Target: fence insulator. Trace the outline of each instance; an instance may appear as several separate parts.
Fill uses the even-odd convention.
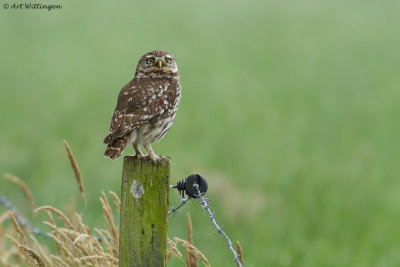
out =
[[[187,195],[193,198],[197,198],[198,196],[198,191],[195,189],[194,184],[197,184],[200,191],[203,196],[206,193],[208,189],[208,185],[206,179],[202,176],[198,174],[193,174],[187,177],[187,178],[180,181],[175,185],[171,186],[171,188],[175,188],[179,191],[183,198],[185,193]]]

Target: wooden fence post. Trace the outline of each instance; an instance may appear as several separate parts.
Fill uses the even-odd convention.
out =
[[[161,267],[166,265],[166,250],[168,221],[170,164],[168,159],[160,160],[156,163],[147,158],[140,159],[127,155],[124,159],[122,179],[121,194],[120,230],[119,253],[119,267],[143,266],[159,266]]]

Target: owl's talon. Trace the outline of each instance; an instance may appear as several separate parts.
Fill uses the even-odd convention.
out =
[[[158,159],[161,160],[168,160],[168,161],[171,159],[169,158],[171,157],[167,156],[158,155]]]
[[[148,153],[147,157],[149,157],[152,161],[157,162],[160,158],[159,156],[154,153],[153,149],[152,149],[150,144],[148,144],[144,145],[145,148]]]
[[[153,156],[151,155],[147,155],[149,156],[145,156],[147,157],[151,160],[156,163],[156,162],[161,158],[155,155]]]
[[[135,153],[134,157],[138,158],[139,159],[143,158],[144,156],[141,151],[139,145],[136,143],[134,143],[132,144],[135,151]]]

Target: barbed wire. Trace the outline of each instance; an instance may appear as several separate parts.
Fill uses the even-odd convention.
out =
[[[172,206],[169,211],[168,214],[168,216],[170,216],[175,213],[182,207],[187,203],[190,198],[191,197],[187,196],[186,197],[181,199],[180,201],[181,203],[176,208]]]
[[[32,225],[29,221],[25,219],[20,215],[19,214],[14,204],[10,201],[4,196],[0,196],[0,206],[3,205],[9,210],[13,212],[15,218],[19,224],[20,224],[36,235],[51,239],[51,237],[49,233],[45,232],[38,228]],[[103,238],[98,236],[94,236],[99,242],[103,242]]]
[[[34,226],[27,220],[23,218],[23,217],[19,215],[17,210],[15,206],[4,196],[0,196],[0,205],[4,205],[7,209],[12,211],[14,214],[14,216],[18,223],[27,228],[28,230],[37,235],[42,236],[46,238],[50,238],[50,236],[49,234]]]
[[[42,236],[47,238],[51,238],[50,237],[49,233],[45,232],[38,228],[32,225],[29,221],[25,219],[20,215],[19,214],[15,205],[4,196],[0,196],[0,206],[3,205],[9,210],[13,212],[16,219],[18,223],[25,227],[31,232],[37,235]],[[189,203],[187,202],[191,199],[188,195],[180,200],[181,203],[176,207],[171,207],[168,213],[169,217],[173,214],[178,212],[178,210],[186,204]],[[95,237],[98,241],[102,242],[104,240],[100,237],[96,236]]]
[[[219,234],[223,236],[227,240],[227,245],[231,251],[234,256],[234,260],[238,267],[242,267],[242,263],[240,261],[237,253],[234,248],[232,243],[229,237],[222,229],[222,228],[216,221],[214,213],[212,211],[207,198],[204,197],[204,193],[201,192],[198,184],[194,182],[193,187],[196,193],[195,196],[201,203],[203,209],[207,211],[208,215]],[[9,210],[13,212],[17,222],[25,227],[30,231],[35,234],[46,238],[50,238],[49,233],[45,232],[34,226],[30,222],[19,215],[17,210],[15,206],[4,196],[0,196],[0,206],[3,205]],[[180,200],[180,204],[176,207],[171,207],[168,213],[168,217],[178,212],[183,206],[187,204],[190,199],[194,199],[194,197],[186,196]],[[101,237],[95,237],[99,242],[103,241]]]
[[[220,235],[221,235],[226,239],[227,243],[227,245],[231,251],[234,256],[234,260],[236,263],[238,267],[242,267],[242,264],[239,259],[238,255],[233,247],[232,243],[230,239],[226,233],[222,230],[221,226],[219,226],[215,219],[215,216],[210,207],[208,203],[208,199],[204,197],[202,193],[200,192],[199,185],[195,183],[193,186],[197,192],[197,196],[200,200],[202,204],[202,208],[206,210],[207,211],[212,222],[215,227]]]

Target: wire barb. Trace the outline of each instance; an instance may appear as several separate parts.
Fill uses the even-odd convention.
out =
[[[190,198],[191,197],[187,196],[186,197],[181,199],[181,201],[180,206],[179,204],[176,208],[172,206],[169,211],[168,214],[168,216],[170,216],[174,213],[175,213],[182,207],[187,203]]]
[[[208,199],[204,198],[204,194],[201,193],[199,189],[199,185],[195,183],[193,186],[197,192],[197,197],[201,202],[202,204],[202,208],[205,209],[208,213],[211,220],[213,224],[216,228],[219,234],[223,236],[226,240],[227,241],[227,245],[232,252],[234,256],[234,260],[236,263],[238,267],[242,267],[242,263],[240,262],[239,257],[237,253],[233,247],[232,243],[229,237],[228,236],[217,223],[215,219],[215,216],[211,210],[211,209],[208,203]]]

